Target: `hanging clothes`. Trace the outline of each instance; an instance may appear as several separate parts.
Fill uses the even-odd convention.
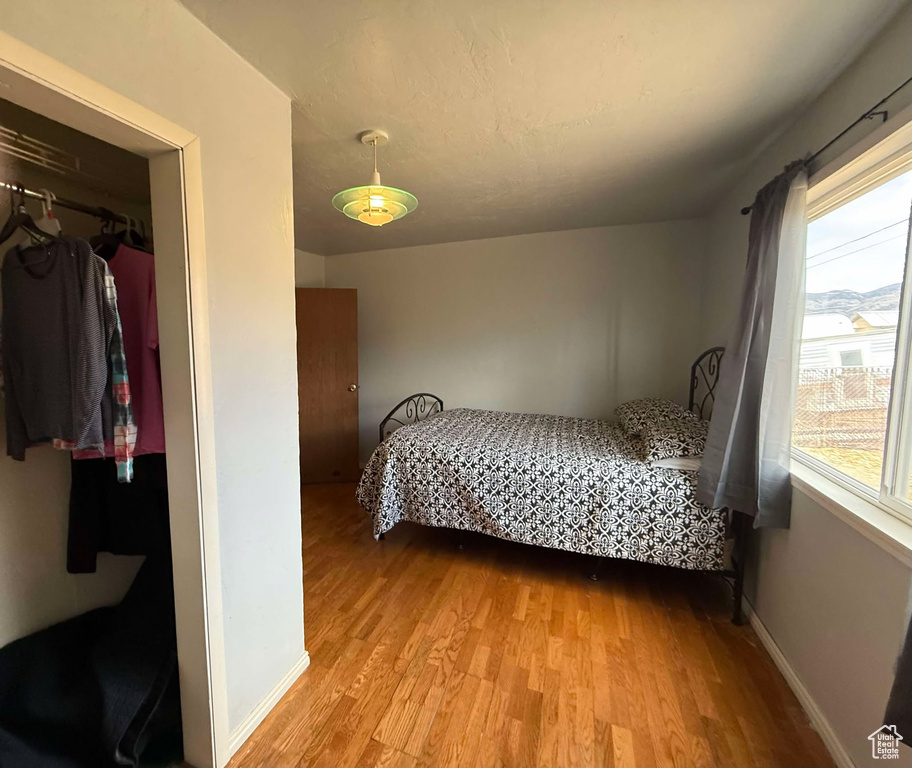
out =
[[[132,479],[132,456],[136,437],[114,279],[105,262],[94,254],[86,241],[63,235],[49,243],[25,248],[17,246],[8,251],[2,264],[2,359],[7,421],[7,453],[16,460],[24,460],[26,447],[47,442],[64,449],[94,447],[103,454],[106,440],[112,440],[120,483]]]
[[[120,244],[107,263],[117,285],[117,305],[122,324],[133,415],[137,436],[134,448],[134,477],[131,485],[120,485],[111,457],[116,457],[116,445],[106,440],[104,461],[96,449],[74,451],[71,469],[67,570],[72,573],[94,573],[98,551],[124,555],[157,555],[170,550],[170,543],[161,378],[158,348],[158,324],[155,287],[154,255]]]
[[[71,464],[71,481],[67,551],[67,572],[72,573],[95,573],[98,552],[107,552],[119,555],[146,555],[170,557],[171,547],[166,463],[164,454],[148,454],[134,458],[134,477],[130,484],[118,483],[115,463],[110,458],[94,460],[74,460]]]
[[[137,431],[137,436],[133,452],[134,456],[165,452],[165,442],[159,350],[158,323],[155,287],[155,266],[153,254],[121,244],[107,263],[117,287],[117,306],[123,329],[123,339],[130,385],[132,412]],[[74,457],[78,459],[98,458],[98,451],[76,451]],[[114,447],[109,440],[105,447],[105,456],[115,456]]]

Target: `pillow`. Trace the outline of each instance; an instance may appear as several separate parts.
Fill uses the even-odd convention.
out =
[[[692,418],[665,419],[644,427],[641,433],[645,462],[651,463],[665,459],[696,456],[703,456],[709,423],[693,416]]]
[[[655,468],[694,472],[699,471],[702,460],[702,456],[689,456],[685,457],[677,457],[662,459],[653,462],[651,466]]]
[[[664,421],[671,420],[679,421],[687,419],[699,421],[698,417],[680,405],[671,401],[659,398],[645,398],[627,402],[617,407],[615,413],[622,427],[628,434],[639,435],[643,433],[644,429]]]

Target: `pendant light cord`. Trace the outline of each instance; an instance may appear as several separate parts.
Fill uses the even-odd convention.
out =
[[[374,153],[374,173],[378,172],[377,165],[377,140],[375,137],[371,142],[373,147]]]

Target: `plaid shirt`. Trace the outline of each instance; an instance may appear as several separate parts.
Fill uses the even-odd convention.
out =
[[[113,309],[115,320],[115,327],[109,350],[109,365],[113,414],[114,444],[114,454],[119,482],[131,482],[133,475],[133,457],[137,435],[137,429],[133,419],[130,388],[123,342],[122,327],[117,305],[117,296],[114,278],[106,264],[105,275],[105,300]],[[99,449],[104,456],[104,445]]]

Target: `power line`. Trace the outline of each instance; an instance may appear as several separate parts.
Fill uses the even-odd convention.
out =
[[[868,245],[850,252],[843,254],[834,257],[808,266],[807,269],[809,269],[827,264],[854,254],[859,253],[898,239],[904,239],[906,235],[898,235],[879,242]]]
[[[827,264],[846,257],[884,244],[899,239],[904,239],[906,235],[898,235],[879,242],[869,245],[844,254],[839,255],[829,259],[807,266],[807,270]]]
[[[907,224],[909,220],[907,219],[903,219],[899,221],[881,228],[859,237],[845,242],[833,247],[824,250],[807,257],[808,262],[809,260],[841,248],[853,243],[867,238],[873,235],[902,224]]]

